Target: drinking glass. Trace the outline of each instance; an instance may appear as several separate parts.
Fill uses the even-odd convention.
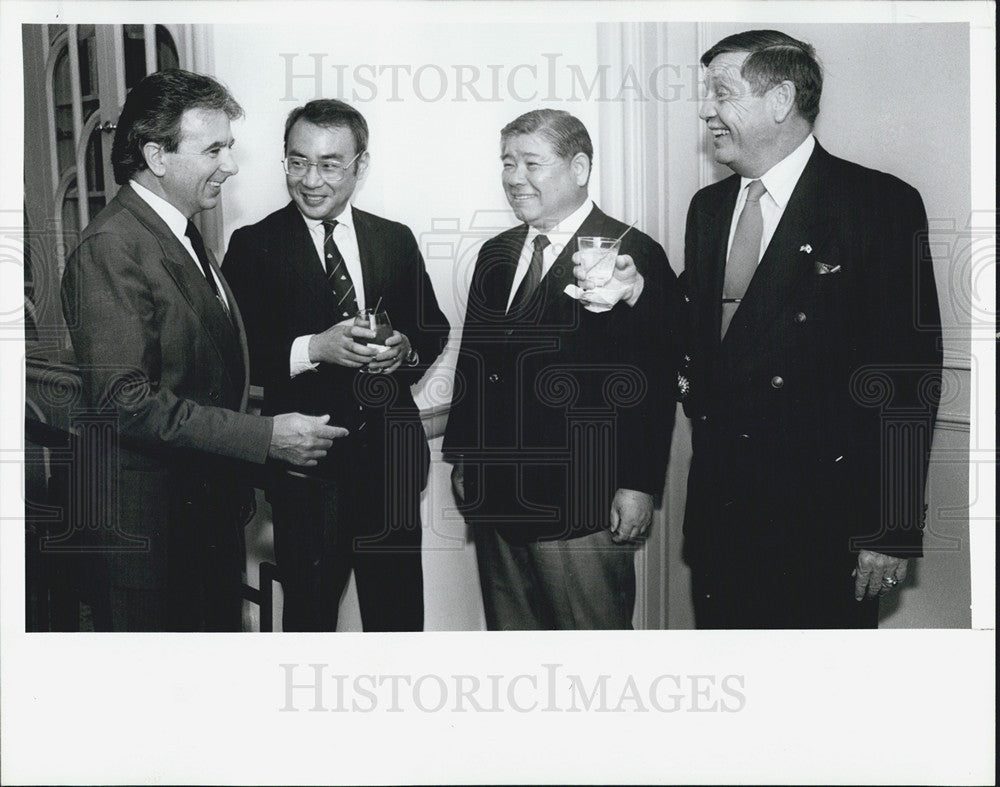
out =
[[[393,335],[393,329],[387,312],[383,309],[366,308],[358,311],[354,324],[373,330],[376,335],[374,339],[362,340],[358,339],[359,343],[363,343],[380,353],[387,349],[386,340]]]
[[[601,287],[607,284],[612,277],[614,271],[616,259],[620,248],[620,240],[602,237],[582,236],[578,238],[578,250],[583,256],[583,266],[585,270],[585,281],[594,287]]]

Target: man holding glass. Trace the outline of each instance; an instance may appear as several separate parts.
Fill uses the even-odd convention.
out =
[[[273,511],[275,554],[284,593],[283,631],[335,631],[338,605],[353,568],[365,631],[421,630],[423,628],[420,495],[426,483],[430,451],[410,389],[442,350],[449,324],[439,308],[413,234],[407,227],[352,207],[351,198],[370,165],[367,122],[356,109],[338,100],[320,99],[292,110],[286,121],[283,166],[291,202],[257,223],[234,231],[223,267],[243,312],[249,338],[252,380],[264,386],[264,413],[279,411],[293,402],[304,413],[326,413],[352,433],[309,474],[276,472],[269,481],[268,496]],[[391,322],[392,333],[378,344],[374,321],[361,328],[358,312],[368,309]]]
[[[674,408],[663,408],[661,391],[665,374],[663,309],[641,309],[636,302],[661,303],[665,286],[673,289],[674,277],[661,246],[647,236],[604,214],[587,195],[594,149],[584,124],[565,111],[546,109],[525,113],[501,130],[502,182],[506,197],[521,224],[485,242],[479,253],[470,287],[453,400],[443,447],[444,459],[453,464],[452,489],[474,534],[488,629],[630,629],[635,597],[634,553],[650,524],[654,499],[662,490]],[[629,254],[634,275],[606,302],[587,308],[574,281],[572,256],[587,238],[604,238],[605,242],[589,241],[595,261],[604,254]]]

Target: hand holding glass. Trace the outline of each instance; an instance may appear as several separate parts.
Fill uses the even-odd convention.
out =
[[[610,281],[614,272],[616,260],[620,246],[620,239],[615,239],[600,237],[580,236],[578,240],[578,249],[583,258],[582,265],[585,271],[586,288],[602,287]]]
[[[385,343],[393,334],[393,329],[387,313],[384,309],[365,308],[359,311],[355,319],[355,324],[361,327],[367,328],[375,332],[375,338],[367,340],[357,340],[361,343],[365,343],[379,354],[389,349]]]

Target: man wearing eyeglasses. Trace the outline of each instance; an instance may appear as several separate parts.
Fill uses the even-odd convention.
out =
[[[115,430],[107,443],[95,443],[95,429],[82,425],[83,450],[88,457],[106,457],[111,478],[88,477],[81,480],[102,504],[100,525],[112,631],[240,631],[243,551],[242,528],[252,512],[253,491],[246,481],[247,471],[269,458],[301,466],[313,465],[346,430],[328,425],[329,414],[307,417],[293,411],[264,418],[246,413],[249,389],[247,347],[240,310],[191,218],[218,204],[224,182],[237,173],[230,123],[243,111],[226,89],[208,76],[172,69],[150,74],[130,91],[118,122],[111,154],[118,193],[89,225],[67,264],[62,284],[63,309],[83,383],[84,404],[80,418],[115,417]]]
[[[235,231],[223,266],[247,322],[253,381],[264,386],[264,413],[280,411],[292,404],[306,413],[332,413],[333,422],[350,428],[352,434],[309,474],[276,473],[269,482],[268,497],[273,509],[275,552],[283,589],[283,631],[335,631],[339,603],[353,568],[365,631],[402,631],[423,629],[420,496],[426,482],[430,453],[411,390],[443,348],[449,325],[439,308],[413,233],[405,226],[354,208],[350,200],[370,165],[367,122],[357,110],[338,100],[320,99],[293,110],[286,120],[283,167],[291,203],[255,224]],[[368,345],[375,333],[354,323],[357,312],[367,307],[386,311],[394,329],[381,351]]]

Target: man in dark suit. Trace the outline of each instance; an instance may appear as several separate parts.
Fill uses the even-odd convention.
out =
[[[128,94],[111,149],[118,194],[85,229],[81,242],[68,261],[62,284],[63,307],[83,381],[85,400],[92,410],[80,418],[116,418],[115,437],[87,446],[87,455],[110,469],[113,478],[99,491],[112,518],[94,523],[102,528],[110,582],[111,625],[114,630],[239,631],[241,626],[241,573],[244,563],[242,528],[252,512],[253,492],[243,479],[251,464],[263,464],[268,457],[301,466],[313,466],[345,430],[327,425],[330,416],[308,417],[294,413],[265,417],[247,414],[248,360],[242,320],[232,294],[191,218],[218,203],[223,183],[239,170],[231,154],[230,120],[243,112],[225,88],[207,76],[169,69],[149,75]],[[103,483],[103,478],[85,478],[84,484]],[[95,432],[82,423],[85,440]]]
[[[685,553],[692,572],[696,624],[701,628],[877,627],[877,599],[905,580],[908,558],[920,556],[924,485],[940,383],[940,316],[920,194],[897,178],[833,157],[812,136],[823,83],[813,47],[775,31],[750,31],[725,38],[702,56],[708,91],[700,113],[712,135],[715,158],[737,174],[696,193],[688,214],[684,276],[690,300],[690,392],[684,407],[693,421],[693,450],[685,522]]]
[[[284,631],[335,631],[338,606],[353,567],[357,585],[363,626],[366,631],[417,631],[423,628],[420,498],[428,474],[429,452],[419,413],[410,390],[444,347],[449,325],[439,308],[412,231],[405,226],[354,208],[349,201],[370,165],[367,123],[357,110],[338,100],[316,100],[293,110],[286,121],[284,170],[291,203],[255,224],[235,231],[223,265],[247,321],[253,379],[264,386],[264,413],[292,407],[306,412],[331,413],[352,431],[309,476],[278,473],[269,482],[268,495],[273,511],[276,557],[284,593]],[[381,351],[367,344],[376,334],[354,324],[359,307],[385,309],[395,330]]]
[[[444,459],[453,464],[452,488],[474,533],[487,626],[491,629],[630,628],[635,597],[634,546],[650,526],[654,497],[661,492],[674,410],[661,406],[665,372],[663,290],[676,282],[661,246],[636,229],[622,239],[619,280],[612,296],[590,306],[579,299],[572,259],[580,236],[620,237],[627,226],[601,212],[587,195],[594,149],[584,124],[567,112],[547,109],[523,114],[501,131],[502,179],[507,198],[521,224],[485,242],[479,253],[470,287],[453,400],[443,446]]]

